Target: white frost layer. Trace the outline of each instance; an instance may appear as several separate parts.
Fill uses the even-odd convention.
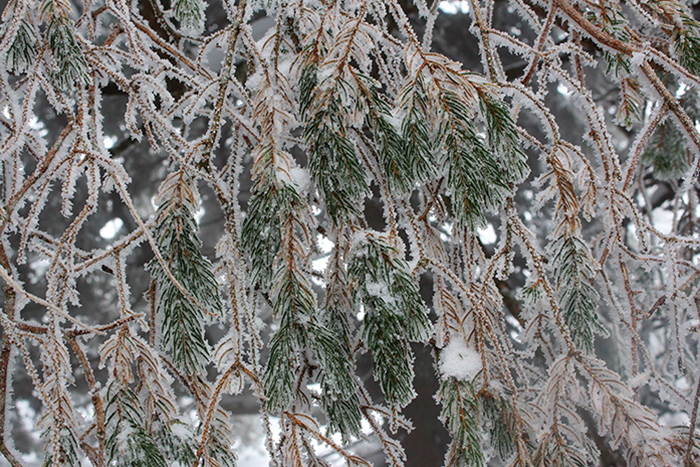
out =
[[[440,368],[442,372],[443,378],[454,377],[459,380],[471,380],[482,370],[482,362],[480,353],[471,347],[461,338],[457,338],[453,337],[442,351],[440,355]]]

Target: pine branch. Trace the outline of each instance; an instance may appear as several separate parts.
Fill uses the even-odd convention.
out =
[[[699,23],[686,14],[682,14],[682,27],[675,28],[672,40],[672,46],[673,52],[676,56],[679,64],[695,75],[700,75],[700,23]]]
[[[652,134],[642,155],[641,160],[642,164],[652,168],[655,177],[660,180],[674,180],[683,176],[689,168],[689,165],[684,138],[675,126],[667,122],[663,122],[658,125]]]
[[[17,74],[24,73],[35,61],[38,54],[37,45],[37,39],[32,24],[23,19],[21,19],[15,37],[6,56],[6,63],[9,70]]]
[[[184,31],[197,33],[203,29],[204,23],[204,11],[206,7],[204,0],[175,0],[174,5],[174,13]]]
[[[424,341],[428,336],[431,326],[416,283],[406,270],[407,266],[399,257],[399,252],[388,244],[380,235],[368,233],[356,243],[348,273],[355,282],[356,298],[365,308],[366,313],[362,337],[371,352],[375,378],[379,383],[385,396],[390,403],[399,406],[405,406],[414,398],[415,394],[412,383],[414,375],[412,365],[414,357],[409,345],[409,341]]]
[[[55,67],[53,75],[56,85],[58,89],[68,89],[73,88],[76,84],[83,85],[90,82],[90,78],[88,74],[88,65],[75,37],[71,25],[67,19],[63,17],[54,16],[49,23],[47,30],[49,48],[51,52]]]
[[[140,407],[140,402],[137,396],[132,391],[118,383],[114,383],[107,388],[106,423],[109,434],[106,440],[106,444],[110,465],[142,467],[165,467],[169,465],[152,434],[148,432],[143,423],[147,419]]]
[[[442,405],[440,417],[452,437],[445,459],[445,467],[478,466],[484,465],[485,459],[482,449],[482,437],[479,427],[479,407],[471,382],[467,381],[460,381],[452,376],[442,381],[436,398]]]
[[[571,335],[576,345],[588,352],[593,352],[595,334],[606,336],[607,331],[601,322],[597,312],[598,295],[591,283],[595,275],[595,267],[582,240],[573,236],[561,236],[552,245],[554,256],[553,262],[555,283],[560,295],[560,306]]]
[[[198,204],[196,192],[183,172],[175,174],[163,183],[159,197],[158,217],[155,234],[159,250],[165,258],[172,275],[194,298],[196,302],[184,294],[170,278],[167,273],[155,259],[149,263],[149,269],[157,285],[156,304],[157,313],[162,317],[161,329],[164,349],[173,354],[173,362],[178,368],[191,374],[202,372],[209,360],[210,349],[205,337],[203,325],[207,314],[222,314],[222,306],[215,278],[211,270],[211,263],[198,251],[201,244],[195,233],[197,229],[194,217]]]
[[[326,207],[329,216],[336,224],[350,216],[356,216],[360,214],[357,201],[369,191],[364,169],[360,163],[354,143],[349,139],[347,126],[349,118],[339,95],[351,96],[353,92],[345,82],[338,80],[332,89],[321,89],[322,83],[318,82],[318,72],[315,65],[309,64],[303,68],[300,80],[300,113],[305,122],[304,137],[309,150],[309,169],[317,185],[324,195]]]

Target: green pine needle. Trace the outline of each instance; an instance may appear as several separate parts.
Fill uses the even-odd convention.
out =
[[[479,404],[471,383],[458,380],[452,376],[441,382],[437,396],[437,400],[442,406],[440,417],[452,438],[450,445],[446,454],[445,461],[445,466],[456,467],[469,466],[480,467],[484,465],[485,459],[482,447],[482,438],[479,419]]]
[[[242,224],[242,241],[244,250],[251,256],[251,269],[253,282],[258,284],[262,289],[267,289],[272,280],[274,270],[273,265],[281,244],[280,223],[280,208],[276,189],[270,185],[262,189],[256,189],[252,191],[247,212]]]
[[[108,387],[105,422],[109,435],[104,443],[107,451],[110,464],[116,467],[165,467],[169,465],[151,434],[143,426],[146,418],[137,395],[132,390],[114,383]]]
[[[6,59],[6,64],[9,70],[17,74],[24,73],[28,68],[36,60],[37,54],[37,40],[32,25],[23,19],[19,26],[14,39],[7,52]]]
[[[418,114],[417,108],[418,104],[408,102],[411,114],[403,120],[400,130],[392,123],[393,117],[391,108],[385,97],[379,93],[376,83],[369,78],[363,77],[358,82],[358,87],[365,101],[367,126],[371,132],[378,146],[379,163],[390,189],[405,193],[410,191],[414,188],[416,183],[424,181],[436,172],[431,164],[430,135],[425,122]],[[412,93],[412,99],[419,99],[422,93]]]
[[[648,142],[642,157],[641,161],[643,165],[652,167],[655,179],[663,180],[671,180],[680,178],[685,174],[689,167],[688,156],[683,136],[680,132],[672,123],[664,122],[657,127]]]
[[[412,383],[414,374],[412,365],[414,357],[409,345],[409,341],[424,341],[430,333],[431,326],[416,283],[407,271],[407,265],[399,257],[399,252],[390,246],[378,235],[370,234],[356,247],[355,256],[349,268],[349,275],[354,279],[357,289],[357,297],[365,307],[366,313],[364,320],[363,339],[366,343],[372,355],[374,375],[389,402],[401,406],[408,404],[415,395]]]
[[[591,282],[595,275],[595,267],[584,241],[572,236],[564,235],[554,241],[552,248],[555,252],[553,261],[555,282],[560,294],[560,305],[572,338],[578,347],[591,352],[594,346],[595,334],[607,335],[607,331],[601,322],[597,312],[598,295]]]
[[[90,82],[90,78],[88,74],[88,65],[85,58],[75,37],[69,22],[66,18],[55,16],[50,21],[47,32],[48,36],[49,46],[55,67],[53,75],[57,88],[62,89],[66,88],[71,89],[77,84],[83,85]]]
[[[359,159],[355,146],[348,134],[347,122],[348,117],[338,93],[345,92],[345,83],[339,80],[334,92],[322,91],[318,88],[318,80],[315,66],[309,64],[302,72],[300,83],[301,92],[300,101],[300,112],[304,120],[304,137],[309,150],[309,159],[308,168],[317,186],[324,195],[328,214],[335,224],[351,216],[359,215],[360,200],[369,192],[365,170]]]
[[[700,75],[700,24],[686,16],[683,19],[684,28],[676,28],[673,35],[672,51],[677,58],[680,64],[690,72],[696,75]]]
[[[56,442],[53,443],[54,452],[47,451],[46,456],[44,460],[43,467],[79,467],[81,464],[78,457],[78,453],[80,453],[79,443],[74,434],[68,427],[60,426],[52,427],[49,430],[58,432]],[[55,450],[59,451],[57,454]]]
[[[176,0],[174,4],[174,10],[175,16],[184,30],[198,30],[203,26],[204,14],[206,6],[203,0]]]
[[[194,217],[195,201],[192,194],[193,187],[186,186],[189,182],[182,180],[169,185],[178,175],[165,182],[164,189],[169,191],[160,195],[164,199],[159,206],[155,234],[158,247],[169,271],[186,293],[171,279],[157,259],[151,261],[148,267],[157,285],[156,312],[162,319],[161,333],[164,348],[173,355],[173,363],[180,369],[189,374],[198,374],[204,371],[209,361],[209,346],[205,338],[204,325],[208,313],[222,315],[223,309],[211,263],[199,250],[201,242],[197,236],[197,227]]]

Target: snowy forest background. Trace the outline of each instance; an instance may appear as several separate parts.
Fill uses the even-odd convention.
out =
[[[10,0],[4,8],[0,30],[0,273],[4,287],[0,355],[0,446],[5,465],[244,466],[405,465],[409,466],[698,465],[698,293],[700,286],[698,172],[700,161],[700,6],[675,0],[538,0],[396,1]]]

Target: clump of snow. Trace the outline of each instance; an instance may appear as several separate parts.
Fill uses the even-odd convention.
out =
[[[304,193],[304,192],[308,191],[311,182],[309,174],[307,170],[303,168],[299,167],[292,167],[289,172],[289,175],[292,182],[294,184],[298,187],[300,192]]]
[[[470,346],[460,337],[453,337],[442,351],[440,355],[440,368],[444,379],[453,377],[459,380],[471,381],[482,369],[482,362],[480,353]]]

